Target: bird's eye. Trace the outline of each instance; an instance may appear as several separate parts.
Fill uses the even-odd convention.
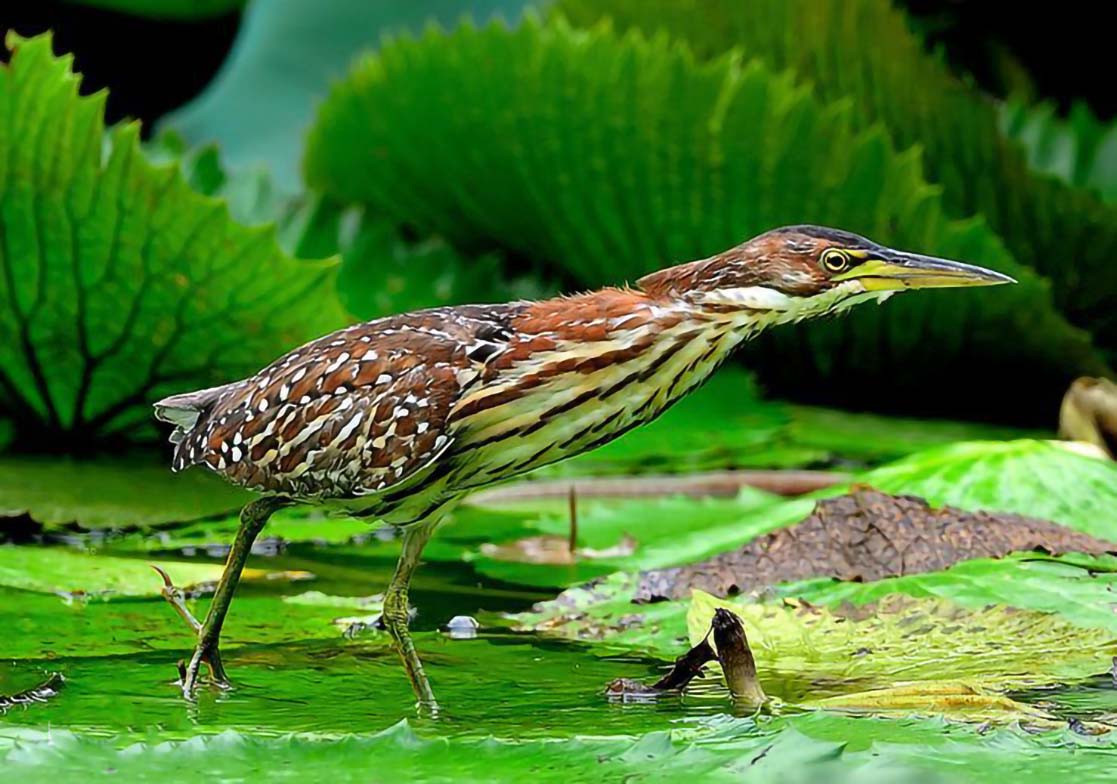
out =
[[[849,267],[850,261],[850,256],[843,251],[836,249],[828,249],[821,255],[821,263],[826,270],[831,273],[839,273],[844,271]]]

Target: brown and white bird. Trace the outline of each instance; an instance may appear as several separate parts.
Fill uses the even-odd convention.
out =
[[[219,631],[253,541],[273,510],[295,503],[320,504],[403,527],[403,553],[385,597],[383,619],[396,644],[420,703],[434,706],[434,696],[408,632],[407,588],[425,543],[456,502],[473,490],[598,447],[653,419],[701,383],[744,340],[768,328],[840,311],[905,289],[1002,284],[1013,279],[979,267],[893,250],[851,233],[812,225],[775,229],[716,256],[668,268],[639,279],[636,288],[615,288],[543,301],[437,308],[356,324],[299,347],[245,380],[164,399],[154,406],[157,418],[174,424],[174,471],[201,464],[236,484],[263,494],[242,511],[242,524],[204,625],[194,620],[169,582],[165,594],[198,632],[197,645],[182,682],[185,695],[191,694],[203,661],[217,683],[227,684],[218,649]]]

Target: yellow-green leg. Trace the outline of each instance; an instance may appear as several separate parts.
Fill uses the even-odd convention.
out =
[[[240,526],[227,558],[224,570],[204,622],[200,624],[187,609],[181,592],[174,587],[166,573],[157,568],[164,579],[163,595],[197,634],[197,642],[192,656],[183,673],[182,690],[185,697],[192,698],[201,665],[205,663],[215,684],[227,689],[231,685],[221,663],[219,640],[223,623],[253,544],[269,518],[277,510],[293,504],[292,500],[282,497],[264,497],[251,502],[243,508],[240,517]]]
[[[420,561],[422,551],[437,526],[437,521],[429,521],[404,528],[403,548],[392,579],[385,594],[382,618],[385,626],[392,637],[408,676],[420,707],[435,713],[439,707],[409,632],[409,616],[408,593],[411,578]]]

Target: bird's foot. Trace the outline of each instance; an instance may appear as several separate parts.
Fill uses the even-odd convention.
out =
[[[151,564],[152,568],[160,575],[164,584],[160,592],[162,596],[183,619],[188,624],[198,640],[194,651],[188,663],[182,661],[178,662],[179,680],[184,697],[192,699],[199,677],[200,670],[203,663],[207,666],[212,683],[222,689],[231,689],[231,684],[224,670],[219,649],[215,641],[211,642],[206,639],[203,626],[190,611],[186,604],[185,592],[174,584],[167,572],[157,565]]]
[[[179,662],[180,685],[184,698],[192,701],[199,679],[201,664],[205,664],[209,673],[209,683],[223,690],[228,690],[233,687],[225,672],[221,661],[220,652],[216,644],[208,645],[200,638],[189,663]]]
[[[438,717],[439,706],[411,637],[409,627],[411,616],[406,590],[390,587],[385,597],[382,623],[392,637],[416,697],[417,701],[417,708],[421,714],[432,717]]]

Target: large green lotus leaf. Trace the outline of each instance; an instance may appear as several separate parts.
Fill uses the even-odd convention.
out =
[[[156,19],[179,20],[202,20],[238,11],[245,5],[247,0],[66,0],[74,5],[83,5]]]
[[[941,59],[929,56],[902,10],[887,0],[824,0],[817,2],[711,0],[561,0],[557,10],[578,24],[588,26],[607,16],[621,29],[636,28],[648,33],[665,30],[688,43],[701,57],[718,57],[732,49],[762,60],[778,71],[791,70],[825,100],[851,100],[861,128],[882,123],[898,146],[921,148],[929,180],[942,186],[943,204],[957,218],[981,213],[1000,236],[1014,256],[1051,279],[1057,304],[1077,324],[1092,331],[1106,349],[1117,348],[1117,318],[1113,317],[1112,299],[1117,293],[1117,269],[1111,261],[1117,252],[1117,206],[1104,204],[1097,195],[1033,172],[1022,150],[1000,131],[997,105],[953,76]],[[835,172],[832,168],[803,165],[802,177],[813,184]],[[835,145],[846,146],[846,140],[831,137]],[[975,323],[963,317],[970,329]]]
[[[1037,170],[1057,177],[1070,184],[1096,191],[1109,203],[1117,202],[1117,123],[1102,123],[1084,102],[1074,104],[1065,120],[1058,116],[1056,107],[1050,104],[1031,105],[1017,98],[1001,105],[999,115],[1002,132],[1025,149],[1030,165]]]
[[[243,17],[233,49],[218,75],[200,96],[163,119],[161,127],[178,130],[193,145],[218,142],[235,169],[264,164],[283,191],[294,192],[300,188],[298,163],[316,103],[328,92],[330,83],[343,75],[358,52],[377,46],[384,35],[404,30],[420,30],[429,23],[451,23],[470,12],[480,18],[498,15],[514,19],[529,0],[375,0],[320,0],[311,4],[302,0],[269,0],[249,4]]]
[[[976,559],[959,563],[947,570],[911,575],[865,583],[820,579],[780,585],[775,590],[776,595],[807,600],[812,603],[835,607],[845,602],[860,605],[876,601],[892,593],[902,593],[916,597],[948,599],[969,608],[979,608],[994,604],[1056,614],[1076,625],[1108,629],[1117,633],[1117,558],[1097,558],[1081,556],[1069,556],[1057,559],[1039,557],[1034,554],[1018,554],[1000,559]]]
[[[29,784],[72,777],[85,778],[111,770],[114,777],[123,780],[169,777],[182,782],[254,779],[263,771],[282,775],[282,780],[329,780],[336,783],[401,780],[421,782],[597,782],[601,781],[662,782],[695,777],[708,782],[735,782],[746,772],[750,781],[808,782],[819,776],[829,781],[874,784],[926,783],[943,780],[892,765],[865,771],[859,759],[843,765],[841,743],[812,740],[793,731],[777,737],[748,730],[710,745],[688,740],[685,732],[654,732],[634,738],[626,735],[517,741],[512,739],[420,737],[404,721],[376,735],[331,737],[307,735],[272,738],[235,732],[171,742],[131,742],[126,738],[102,738],[65,731],[7,730],[0,737],[0,759],[11,773]]]
[[[725,607],[741,617],[766,691],[771,694],[801,688],[805,679],[811,683],[814,698],[835,687],[846,693],[854,683],[857,691],[886,688],[913,681],[967,682],[979,689],[1009,690],[1076,680],[1106,672],[1117,649],[1117,638],[1111,630],[1075,626],[1051,614],[993,606],[969,610],[949,601],[890,595],[863,612],[835,611],[801,602],[758,603],[724,600],[695,589],[687,616],[687,630],[692,646],[707,637],[715,609]]]
[[[314,507],[299,506],[278,511],[270,518],[261,536],[267,539],[273,538],[287,542],[339,545],[367,538],[376,526],[366,519],[329,515]],[[211,546],[231,545],[240,527],[239,514],[232,514],[153,531],[142,531],[113,542],[114,548],[141,551],[183,549],[204,549]]]
[[[988,510],[1014,513],[1058,522],[1103,539],[1117,541],[1117,463],[1081,451],[1067,443],[1026,439],[1006,442],[967,442],[930,449],[859,475],[855,480],[887,492],[919,495],[935,505],[952,505],[968,510]],[[834,488],[827,493],[841,492],[841,488]]]
[[[580,33],[559,22],[544,26],[528,19],[513,32],[498,24],[398,41],[361,60],[324,103],[308,141],[307,181],[341,201],[363,203],[407,226],[442,235],[467,252],[491,248],[546,261],[589,285],[624,282],[665,264],[714,254],[778,224],[809,222],[843,226],[895,245],[986,264],[1018,277],[1020,285],[996,290],[910,294],[882,308],[861,308],[847,318],[805,330],[789,329],[776,350],[761,352],[766,373],[797,377],[800,394],[867,407],[948,409],[1005,414],[1005,379],[1020,380],[1010,406],[1016,412],[1039,401],[1054,408],[1070,376],[1088,369],[1103,370],[1085,337],[1055,314],[1045,283],[1015,262],[990,230],[978,221],[947,220],[939,193],[922,179],[917,153],[897,153],[880,129],[858,130],[848,103],[823,104],[789,78],[755,62],[743,67],[730,58],[698,66],[685,48],[660,38],[619,37],[603,27]],[[965,396],[957,394],[957,377],[966,376]]]
[[[86,659],[105,661],[114,657],[143,656],[157,651],[187,655],[195,637],[180,617],[156,594],[162,583],[158,576],[142,562],[144,572],[129,570],[134,596],[118,596],[112,601],[63,601],[51,593],[0,587],[0,611],[7,633],[0,638],[0,658],[12,663],[67,659],[75,661]],[[247,646],[293,646],[304,640],[339,640],[340,631],[333,621],[345,613],[336,608],[284,602],[280,597],[254,594],[250,588],[257,586],[275,587],[275,582],[254,580],[244,584],[232,606],[222,633],[222,649],[228,651]],[[183,566],[197,568],[206,564],[161,561],[176,580],[184,579],[191,573]],[[196,618],[203,618],[208,605],[203,599],[189,603]],[[173,661],[168,655],[159,668],[172,675]],[[117,676],[110,668],[90,677]],[[219,565],[214,565],[211,580],[220,575]],[[5,685],[4,673],[0,670],[0,684]],[[262,572],[253,572],[254,577],[264,576]]]
[[[158,596],[163,583],[148,564],[142,560],[93,555],[59,547],[1,545],[0,550],[0,586],[64,595],[106,597]],[[224,568],[219,564],[169,562],[161,564],[180,587],[218,581]],[[261,576],[258,570],[246,570],[252,572],[251,576]]]
[[[48,35],[25,40],[11,34],[12,61],[0,74],[0,171],[0,332],[11,337],[0,346],[0,415],[9,415],[17,428],[16,445],[23,449],[81,447],[99,439],[153,437],[149,403],[165,394],[226,382],[247,374],[291,347],[347,322],[335,292],[336,264],[293,260],[278,249],[271,227],[244,228],[231,220],[224,204],[190,189],[174,165],[152,165],[138,147],[139,128],[133,123],[104,132],[102,93],[80,98],[68,57],[54,57]]]
[[[4,517],[27,515],[48,529],[73,523],[85,529],[146,527],[175,522],[183,522],[230,513],[243,505],[253,496],[224,482],[206,471],[193,471],[174,476],[168,468],[139,458],[132,459],[70,460],[58,458],[6,456],[0,459],[0,532],[4,526]]]
[[[0,759],[20,780],[32,784],[72,778],[99,778],[111,769],[114,778],[144,780],[160,776],[182,782],[253,779],[266,769],[272,778],[364,783],[371,779],[370,759],[380,777],[425,782],[471,781],[522,782],[526,777],[538,782],[669,781],[698,776],[703,781],[741,781],[804,784],[819,780],[865,784],[998,783],[1011,776],[1042,784],[1065,781],[1069,770],[1078,782],[1108,781],[1117,754],[1110,738],[1084,738],[1069,731],[1034,734],[1014,728],[975,730],[934,720],[887,721],[815,713],[773,721],[771,728],[746,720],[720,720],[694,730],[680,728],[646,734],[524,740],[437,736],[416,732],[404,722],[375,735],[300,734],[280,737],[233,731],[183,740],[162,741],[133,734],[109,736],[57,728],[9,727],[0,730]]]
[[[387,315],[438,306],[541,298],[554,292],[534,278],[512,275],[497,254],[484,254],[467,258],[436,237],[413,241],[403,237],[397,227],[362,210],[348,208],[318,194],[289,195],[281,190],[268,170],[260,166],[229,169],[220,158],[216,144],[190,148],[180,134],[166,130],[146,148],[151,157],[179,163],[188,182],[200,192],[225,200],[234,219],[249,225],[275,223],[282,247],[299,257],[341,255],[342,262],[338,277],[338,294],[346,309],[360,319],[370,320]]]

